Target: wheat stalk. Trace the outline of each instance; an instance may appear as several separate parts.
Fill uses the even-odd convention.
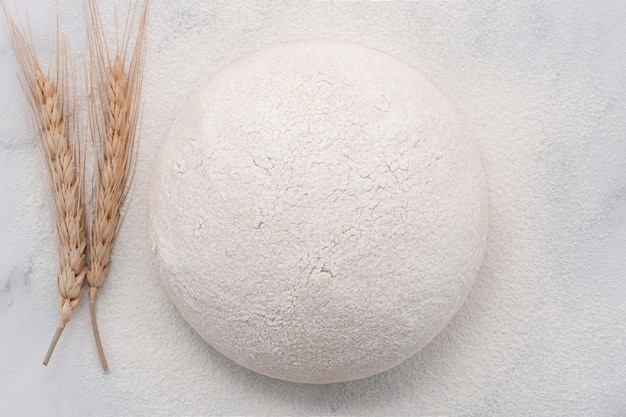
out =
[[[130,49],[130,36],[137,7],[129,9],[124,36],[113,57],[109,55],[95,0],[86,0],[86,10],[90,58],[90,87],[92,98],[96,98],[90,107],[89,117],[92,135],[97,156],[97,181],[94,211],[92,216],[88,254],[91,263],[86,273],[93,331],[100,359],[104,370],[108,369],[97,325],[95,303],[99,289],[103,283],[111,262],[111,254],[121,222],[122,210],[129,188],[136,153],[135,139],[140,111],[140,91],[142,75],[146,21],[148,1],[144,2],[134,47]]]
[[[72,317],[72,311],[78,302],[82,292],[81,288],[85,277],[85,259],[86,237],[84,225],[83,200],[81,177],[81,163],[79,155],[79,140],[71,140],[68,120],[67,61],[65,54],[66,46],[59,42],[58,29],[56,40],[57,63],[56,80],[53,80],[43,72],[33,47],[32,39],[25,36],[23,30],[13,21],[3,1],[2,6],[9,28],[9,36],[20,67],[20,80],[28,100],[33,116],[39,127],[42,140],[40,146],[49,176],[51,189],[56,215],[56,225],[58,240],[59,273],[57,280],[61,318],[43,362],[47,365],[63,330]]]

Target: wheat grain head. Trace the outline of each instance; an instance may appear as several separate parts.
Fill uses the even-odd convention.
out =
[[[33,45],[32,39],[26,35],[22,25],[14,22],[3,1],[2,6],[8,25],[9,36],[20,67],[20,80],[30,106],[31,112],[38,125],[41,135],[40,149],[47,169],[55,212],[58,243],[59,272],[57,280],[61,318],[43,363],[47,364],[64,327],[71,319],[73,310],[81,296],[86,264],[85,258],[86,236],[84,224],[83,193],[81,173],[80,139],[76,129],[72,129],[69,120],[69,89],[68,62],[65,41],[60,40],[57,28],[56,43],[56,72],[54,80],[42,70]]]
[[[137,3],[129,11],[121,43],[116,45],[114,55],[109,52],[95,0],[86,0],[85,7],[89,48],[90,79],[89,87],[93,100],[90,105],[89,120],[97,160],[96,191],[92,216],[88,252],[90,263],[86,277],[89,287],[90,308],[95,339],[103,368],[108,369],[98,330],[95,309],[95,303],[99,288],[103,283],[111,263],[111,254],[120,225],[123,208],[131,182],[136,152],[136,135],[140,113],[140,99],[148,1],[144,1],[140,12],[138,28],[133,47],[131,46]]]

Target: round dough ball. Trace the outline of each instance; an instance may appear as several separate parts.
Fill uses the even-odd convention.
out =
[[[271,377],[306,383],[327,383],[359,379],[387,370],[416,353],[437,335],[459,309],[472,286],[483,257],[488,218],[486,187],[478,151],[449,101],[422,74],[390,56],[368,48],[332,41],[315,41],[267,49],[235,62],[203,83],[177,119],[154,167],[150,196],[152,235],[163,282],[182,315],[211,346],[241,365]]]

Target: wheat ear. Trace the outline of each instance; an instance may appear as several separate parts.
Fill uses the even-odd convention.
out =
[[[24,31],[13,21],[3,1],[2,6],[8,23],[10,39],[20,67],[20,80],[28,100],[33,116],[39,127],[41,135],[41,149],[50,180],[50,186],[56,213],[56,225],[58,240],[59,274],[57,279],[61,317],[54,336],[42,364],[47,365],[63,330],[72,317],[72,311],[78,302],[82,292],[81,288],[85,277],[85,258],[86,238],[84,225],[83,198],[80,170],[79,141],[71,139],[68,118],[68,94],[67,85],[68,77],[64,44],[60,43],[57,29],[56,44],[57,61],[56,82],[42,71],[33,47],[32,39],[25,36]]]
[[[90,89],[95,102],[90,106],[89,119],[97,157],[97,180],[94,210],[92,217],[88,250],[90,266],[87,270],[87,277],[92,325],[97,348],[103,368],[106,372],[108,366],[102,346],[97,324],[95,303],[99,289],[103,283],[111,262],[111,254],[121,222],[122,209],[130,185],[136,151],[135,140],[140,111],[140,91],[142,75],[146,21],[148,2],[144,2],[134,47],[130,48],[130,37],[137,8],[130,8],[123,39],[121,45],[116,45],[116,51],[113,57],[109,55],[95,0],[86,0],[86,11],[90,58]]]

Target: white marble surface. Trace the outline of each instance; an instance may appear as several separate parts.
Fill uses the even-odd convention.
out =
[[[94,349],[86,305],[82,302],[47,368],[40,363],[57,321],[55,290],[56,258],[49,204],[25,102],[15,75],[17,67],[5,33],[0,34],[0,353],[0,415],[52,416],[57,415],[401,415],[626,416],[626,34],[626,5],[622,2],[512,2],[434,1],[354,3],[316,2],[302,3],[169,1],[153,0],[145,81],[145,113],[135,190],[99,305],[102,334],[112,370],[103,375]],[[492,226],[486,260],[478,281],[465,306],[440,336],[419,354],[386,373],[360,381],[323,386],[298,385],[269,379],[238,367],[207,346],[184,322],[161,289],[146,235],[147,188],[152,161],[177,112],[205,76],[237,58],[264,47],[290,40],[329,38],[352,41],[385,51],[420,68],[459,105],[482,149],[490,188]],[[29,10],[34,40],[45,59],[54,22],[52,1],[19,1],[19,11]],[[79,52],[83,44],[81,0],[58,0],[60,22]],[[113,21],[108,9],[104,20]]]

